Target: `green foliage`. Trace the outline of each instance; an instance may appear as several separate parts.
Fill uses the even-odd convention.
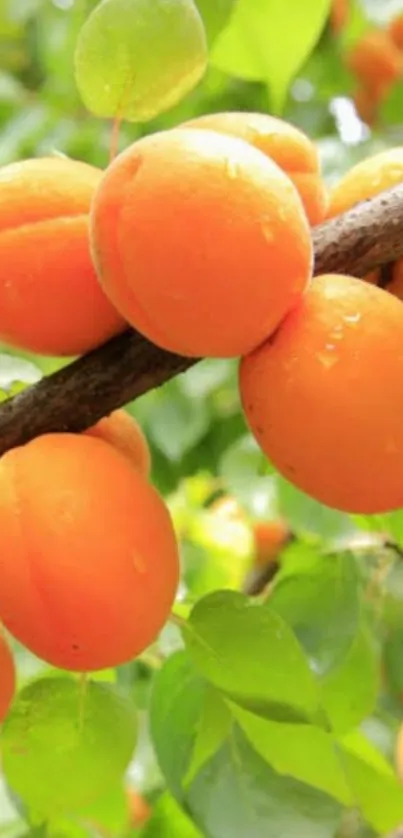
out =
[[[89,805],[119,779],[130,761],[136,741],[137,724],[135,707],[109,686],[91,681],[83,685],[67,677],[45,677],[30,683],[21,690],[4,725],[1,740],[3,768],[6,779],[12,789],[21,797],[35,819],[43,820],[54,814],[73,811]]]
[[[192,0],[129,0],[102,0],[80,30],[75,55],[75,71],[77,84],[86,107],[97,116],[122,118],[132,121],[148,121],[163,111],[170,109],[199,82],[206,68],[207,54],[205,34],[201,18]]]

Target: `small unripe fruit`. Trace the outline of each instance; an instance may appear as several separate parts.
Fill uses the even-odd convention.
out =
[[[310,223],[315,226],[324,220],[327,206],[327,190],[321,178],[319,154],[315,144],[297,127],[281,119],[262,113],[234,112],[226,112],[204,115],[183,124],[184,128],[206,129],[244,140],[273,160],[290,178],[298,190]]]
[[[0,339],[10,344],[35,353],[64,356],[81,354],[99,345],[124,328],[124,320],[116,311],[100,288],[91,259],[88,237],[88,215],[93,194],[102,176],[102,171],[84,163],[68,159],[54,157],[25,160],[0,168]]]
[[[253,525],[253,529],[255,552],[255,566],[263,566],[271,562],[275,561],[279,553],[290,539],[290,531],[286,523],[280,519],[269,521],[264,520],[260,521],[255,521]]]
[[[291,483],[324,504],[351,513],[374,514],[401,508],[403,504],[403,391],[401,385],[403,377],[403,304],[382,289],[347,276],[328,275],[318,277],[272,338],[242,360],[240,370],[240,389],[243,408],[253,434],[271,462]]]
[[[123,152],[106,171],[94,197],[90,224],[93,256],[101,283],[113,303],[132,326],[160,347],[190,357],[235,357],[252,349],[275,329],[309,283],[313,260],[310,230],[299,195],[291,181],[273,161],[244,141],[205,130],[175,129],[145,137]]]
[[[348,67],[361,82],[377,91],[384,90],[388,88],[401,77],[403,69],[403,63],[401,54],[386,31],[379,29],[375,29],[363,34],[346,55],[346,63]]]
[[[392,19],[387,27],[387,31],[391,39],[395,45],[399,50],[403,51],[403,12]]]
[[[151,470],[151,456],[149,447],[147,441],[143,432],[136,420],[124,410],[122,409],[113,412],[108,416],[103,418],[84,432],[88,435],[99,438],[108,443],[125,455],[126,455],[132,464],[144,477],[148,478]]]
[[[126,456],[101,440],[84,434],[48,434],[5,454],[0,461],[0,614],[7,629],[37,656],[59,668],[76,671],[88,671],[117,666],[140,654],[155,638],[167,619],[176,593],[179,575],[178,548],[169,512],[153,487],[131,465]]]
[[[3,722],[10,708],[16,689],[16,674],[14,660],[10,649],[2,634],[0,634],[0,724]]]

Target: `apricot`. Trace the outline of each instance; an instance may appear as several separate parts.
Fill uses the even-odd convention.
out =
[[[319,154],[315,144],[297,127],[281,119],[262,113],[227,112],[204,115],[185,123],[180,127],[212,130],[225,135],[237,137],[244,140],[269,157],[290,177],[300,194],[309,222],[313,225],[321,223],[325,217],[327,205],[327,190],[321,178]]]
[[[5,454],[0,461],[0,615],[9,632],[40,658],[61,669],[87,671],[117,666],[140,654],[155,638],[167,619],[174,599],[179,577],[178,549],[169,512],[155,490],[130,463],[125,455],[100,439],[83,434],[48,434]]]
[[[403,391],[401,385],[403,373],[403,304],[380,288],[348,276],[326,275],[317,278],[274,335],[241,362],[239,378],[242,405],[251,430],[266,455],[281,474],[297,487],[322,503],[349,513],[374,514],[403,507]]]
[[[132,787],[128,787],[126,790],[126,795],[129,813],[129,824],[132,829],[138,828],[146,823],[149,819],[152,813],[152,809],[146,799],[141,795]]]
[[[374,91],[363,86],[359,86],[353,94],[353,100],[357,113],[361,120],[369,126],[373,126],[376,122],[378,117],[380,100]]]
[[[397,185],[403,181],[403,147],[394,147],[378,153],[363,160],[351,168],[330,191],[329,205],[327,217],[332,218],[349,210],[362,201],[372,198],[384,191]],[[392,281],[387,285],[387,290],[399,296],[393,289],[395,276],[399,275],[403,269],[400,259],[391,267]],[[365,278],[366,281],[379,282],[380,270],[370,272]],[[395,288],[401,287],[398,279]]]
[[[397,48],[401,51],[403,51],[403,12],[392,19],[389,23],[387,28],[387,32],[389,36]]]
[[[275,519],[271,521],[262,520],[254,522],[253,529],[255,552],[255,566],[263,566],[276,560],[280,551],[286,545],[290,538],[290,532],[286,523],[280,519]]]
[[[401,77],[403,70],[403,61],[400,53],[387,32],[381,29],[374,29],[364,33],[351,48],[346,55],[346,64],[349,70],[366,86],[378,93],[384,93]]]
[[[3,722],[9,711],[16,689],[16,675],[14,659],[7,643],[2,634],[0,632],[0,724]]]
[[[151,466],[151,456],[149,447],[144,434],[140,426],[132,416],[128,414],[124,409],[113,411],[109,416],[100,419],[96,424],[85,431],[84,433],[91,436],[99,438],[110,444],[128,457],[131,462],[145,478],[149,477]]]
[[[308,285],[312,270],[312,245],[309,227],[300,198],[292,182],[275,163],[245,141],[210,131],[178,128],[143,137],[117,157],[106,172],[95,193],[90,219],[90,229],[93,257],[102,286],[115,306],[133,327],[163,349],[190,357],[234,357],[250,351],[274,330]]]
[[[330,24],[333,31],[336,35],[340,34],[347,26],[350,10],[350,0],[332,0],[330,10]]]
[[[92,349],[123,329],[125,323],[100,288],[91,260],[88,237],[88,214],[93,193],[102,176],[102,171],[84,163],[69,159],[53,157],[25,160],[0,168],[0,339],[11,345],[44,355],[77,355]]]

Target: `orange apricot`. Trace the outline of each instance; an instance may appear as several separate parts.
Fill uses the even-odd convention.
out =
[[[243,140],[210,131],[179,128],[150,135],[138,141],[116,158],[104,175],[93,200],[90,223],[93,257],[102,286],[112,302],[133,327],[162,348],[190,357],[234,357],[251,350],[273,331],[309,283],[312,269],[312,246],[310,230],[299,195],[291,181],[275,163]]]
[[[156,637],[168,617],[177,590],[179,569],[177,544],[169,512],[153,487],[130,464],[126,456],[102,440],[83,434],[48,434],[5,454],[0,461],[0,613],[5,626],[16,638],[40,658],[61,669],[77,671],[90,671],[119,665],[141,653]]]
[[[354,166],[334,185],[330,191],[327,217],[331,218],[347,211],[360,202],[373,197],[386,190],[403,182],[403,146],[387,149],[364,159]]]
[[[131,828],[138,828],[146,823],[149,819],[152,813],[152,809],[146,799],[141,795],[132,787],[128,787],[126,790],[126,795],[129,813],[129,824]]]
[[[389,36],[397,48],[401,51],[403,51],[403,14],[402,12],[390,21],[387,28],[387,32]]]
[[[353,92],[353,100],[357,113],[361,120],[369,126],[373,126],[377,121],[379,110],[379,98],[376,94],[376,92],[364,86],[360,86]]]
[[[365,86],[369,86],[379,93],[384,92],[402,76],[403,68],[402,56],[387,32],[381,29],[374,29],[364,33],[355,43],[348,52],[346,56],[346,65],[350,70]]]
[[[283,476],[300,489],[326,505],[351,513],[373,514],[403,507],[403,391],[401,385],[403,374],[403,305],[399,300],[379,288],[348,276],[325,275],[315,279],[308,291],[285,319],[273,337],[241,361],[240,370],[240,389],[243,408],[251,430],[266,455]]]
[[[91,436],[99,438],[110,444],[127,456],[131,462],[139,471],[144,477],[148,477],[151,469],[151,456],[149,447],[144,434],[140,426],[135,419],[124,410],[122,409],[113,412],[108,416],[101,419],[96,424],[85,431],[84,433]]]
[[[330,24],[332,29],[335,34],[341,33],[347,25],[350,11],[350,0],[332,0],[330,10]]]
[[[225,112],[204,115],[185,123],[180,127],[212,130],[225,135],[237,137],[244,140],[269,157],[290,177],[300,194],[309,222],[313,225],[321,223],[325,217],[327,205],[327,191],[320,174],[319,153],[314,143],[302,131],[292,124],[278,118],[263,113]]]
[[[331,190],[327,217],[332,218],[347,211],[362,201],[372,198],[384,191],[403,182],[403,147],[393,147],[366,158],[351,168]],[[396,271],[400,274],[403,269],[400,265],[400,259],[391,267],[392,283],[387,285],[387,290],[399,296],[393,289],[393,282]],[[379,282],[379,271],[373,271],[364,278],[368,281]]]
[[[93,348],[124,328],[124,322],[100,288],[91,260],[88,236],[88,215],[93,194],[102,176],[102,171],[84,163],[69,159],[53,157],[25,160],[0,168],[0,339],[12,345],[37,353],[63,356],[80,354]]]
[[[16,689],[16,675],[14,659],[7,643],[2,634],[0,634],[0,724],[3,722],[10,708]]]
[[[255,566],[263,566],[276,560],[280,551],[286,545],[290,538],[290,531],[286,523],[280,519],[269,521],[263,520],[254,522],[253,528],[255,551]]]

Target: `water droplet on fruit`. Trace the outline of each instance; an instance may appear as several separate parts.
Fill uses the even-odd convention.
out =
[[[332,367],[337,363],[338,359],[336,352],[336,345],[329,343],[327,343],[323,352],[318,353],[317,357],[319,361],[326,369],[330,369]]]
[[[131,556],[134,567],[137,573],[144,573],[146,570],[146,566],[143,557],[136,552],[138,551],[133,551]]]
[[[274,240],[274,236],[272,228],[267,224],[263,224],[262,229],[263,235],[265,239],[267,242],[271,242]]]
[[[226,170],[229,178],[233,180],[239,176],[239,165],[237,161],[228,157],[226,161]]]
[[[331,332],[330,337],[334,340],[338,341],[342,339],[344,335],[344,333],[343,324],[337,324]]]
[[[353,314],[347,315],[344,316],[344,321],[351,324],[356,324],[360,322],[361,318],[361,314],[358,312]]]

